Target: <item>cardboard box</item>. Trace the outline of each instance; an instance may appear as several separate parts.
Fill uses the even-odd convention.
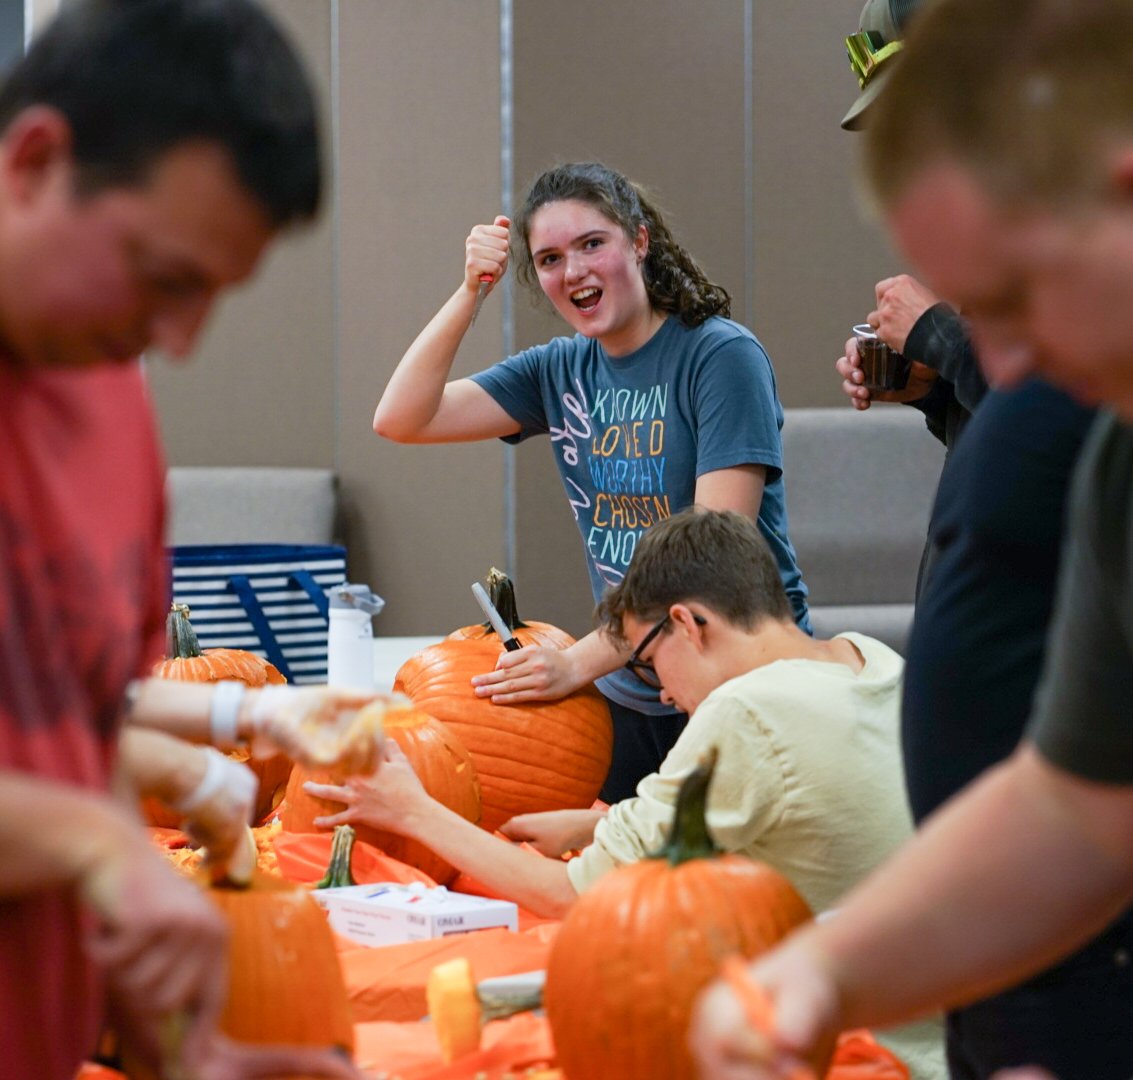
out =
[[[430,888],[420,883],[405,885],[390,883],[371,884],[315,890],[311,894],[326,910],[331,927],[338,934],[365,945],[388,945],[465,933],[481,929],[502,928],[516,931],[518,927],[518,909],[515,903],[448,891],[445,887]]]

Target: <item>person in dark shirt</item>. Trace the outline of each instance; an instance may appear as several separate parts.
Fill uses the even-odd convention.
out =
[[[902,400],[924,410],[929,426],[949,447],[932,513],[913,623],[907,643],[901,730],[907,790],[915,822],[919,824],[951,796],[1016,749],[1028,719],[1045,658],[1047,630],[1053,607],[1070,477],[1095,412],[1036,379],[1013,391],[987,391],[963,318],[912,277],[900,275],[877,284],[877,308],[869,317],[886,341],[922,366],[907,391],[877,396],[884,400]],[[980,1080],[1007,1066],[1034,1062],[1050,1068],[1063,1080],[1125,1080],[1133,1074],[1133,1042],[1123,1034],[1133,1029],[1133,978],[1128,961],[1133,940],[1133,915],[1126,914],[1081,951],[1018,987],[947,1015],[947,1046],[952,1080]],[[846,391],[857,409],[869,408],[870,392],[862,386],[856,352],[850,342],[839,366]],[[889,6],[889,0],[870,0],[862,14],[863,27]]]

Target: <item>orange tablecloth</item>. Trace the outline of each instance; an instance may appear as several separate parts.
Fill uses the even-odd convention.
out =
[[[521,911],[519,933],[496,929],[431,940],[374,948],[337,938],[343,974],[354,1013],[357,1065],[369,1073],[409,1080],[504,1080],[514,1076],[532,1080],[563,1080],[555,1065],[550,1028],[542,1014],[523,1014],[485,1025],[481,1051],[445,1066],[430,1023],[425,1018],[425,982],[434,965],[456,957],[468,957],[476,980],[544,969],[559,923]],[[865,1031],[844,1033],[826,1080],[908,1080],[908,1071]],[[322,877],[330,854],[331,834],[278,834],[271,837],[281,875],[291,880],[308,884]],[[429,877],[362,842],[356,842],[351,868],[358,883],[419,881],[435,884]],[[453,890],[493,895],[480,884],[463,876],[452,885]],[[154,830],[156,841],[172,847],[179,843],[175,830]],[[102,1080],[103,1074],[91,1072],[81,1080]]]

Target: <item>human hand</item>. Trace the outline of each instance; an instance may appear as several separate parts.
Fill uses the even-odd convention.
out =
[[[186,817],[185,829],[191,838],[206,849],[206,866],[224,866],[240,844],[246,840],[248,826],[251,821],[258,788],[258,779],[252,770],[211,747],[202,747],[199,752],[205,761],[203,774],[192,790],[181,799],[172,804],[172,808]]]
[[[331,828],[337,825],[357,823],[401,833],[413,811],[426,810],[433,803],[405,754],[395,742],[388,740],[385,745],[380,769],[371,776],[353,776],[341,784],[306,782],[304,787],[308,794],[345,805],[340,812],[314,818],[314,824],[320,827]]]
[[[868,409],[873,401],[906,403],[920,400],[926,395],[938,376],[934,370],[917,361],[911,361],[908,380],[904,389],[891,391],[871,390],[864,385],[864,374],[861,367],[856,338],[850,338],[845,345],[844,353],[836,362],[835,367],[842,379],[842,390],[849,398],[854,408],[860,411]]]
[[[510,243],[510,219],[502,215],[498,215],[491,226],[482,224],[474,226],[466,241],[465,287],[474,292],[478,290],[481,275],[491,275],[492,281],[489,290],[500,281],[508,266]]]
[[[879,281],[875,287],[876,309],[868,315],[867,322],[876,329],[879,338],[897,352],[903,352],[910,332],[921,315],[939,301],[938,297],[915,279],[905,273]]]
[[[515,651],[501,653],[493,671],[475,676],[471,680],[476,697],[489,697],[494,704],[512,704],[528,701],[544,701],[561,699],[576,690],[581,682],[575,672],[569,649],[557,649],[531,645]]]
[[[802,1077],[824,1075],[841,1027],[836,989],[832,979],[815,958],[802,948],[790,946],[778,948],[746,968],[746,975],[767,997],[768,1017],[753,1017],[733,979],[717,979],[704,990],[695,1003],[689,1030],[689,1044],[701,1076],[722,1080],[797,1080]]]
[[[836,370],[842,379],[842,390],[848,396],[853,407],[860,411],[868,410],[872,402],[871,391],[863,385],[864,377],[861,366],[856,337],[852,337],[845,343],[843,355],[835,362]]]
[[[336,764],[346,773],[368,773],[376,768],[380,760],[382,741],[381,718],[390,700],[374,694],[321,686],[287,686],[265,686],[248,693],[252,749],[255,756],[268,756],[281,751],[304,765],[321,766]]]
[[[183,1053],[196,1053],[212,1034],[227,993],[226,956],[228,929],[223,917],[197,884],[175,871],[135,826],[127,833],[102,835],[88,867],[79,879],[80,896],[94,915],[94,924],[85,942],[91,958],[105,969],[109,992],[132,1017],[144,1044],[161,1046],[171,1018],[183,1018],[185,1026],[179,1040]]]
[[[595,826],[605,815],[603,811],[587,809],[539,812],[517,815],[500,826],[500,831],[511,840],[528,843],[543,855],[550,857],[558,857],[568,852],[582,848],[592,843]]]

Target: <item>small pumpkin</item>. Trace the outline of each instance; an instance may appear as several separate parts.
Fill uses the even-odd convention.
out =
[[[471,822],[479,822],[481,810],[480,786],[471,755],[451,730],[426,713],[408,705],[390,708],[383,703],[366,707],[359,716],[359,722],[368,710],[381,708],[385,736],[394,740],[407,756],[423,786],[433,798]],[[342,804],[310,795],[302,786],[307,780],[340,785],[346,777],[337,769],[309,769],[297,764],[292,771],[280,815],[283,830],[291,832],[323,832],[314,825],[314,818],[341,812]],[[458,872],[423,844],[396,834],[359,824],[355,826],[358,838],[380,849],[391,857],[421,870],[440,884],[449,884]]]
[[[252,687],[285,683],[286,679],[273,664],[251,651],[229,648],[213,648],[202,650],[189,618],[190,610],[188,605],[173,603],[166,619],[166,656],[153,667],[154,677],[197,682],[238,681]]]
[[[681,785],[669,841],[656,855],[612,872],[580,897],[567,914],[549,955],[544,1000],[561,1068],[570,1080],[619,1080],[634,1075],[659,1080],[692,1080],[696,1073],[686,1042],[693,1001],[704,986],[718,974],[722,960],[732,952],[751,958],[766,950],[812,916],[809,907],[787,879],[768,865],[737,854],[721,855],[705,825],[706,796],[715,761],[714,751]]]
[[[190,611],[188,605],[173,603],[166,621],[166,657],[154,666],[152,674],[159,678],[196,682],[237,681],[254,688],[287,681],[273,664],[254,653],[238,649],[217,648],[202,650],[189,619]],[[291,770],[291,760],[283,754],[262,758],[252,756],[246,748],[237,748],[228,753],[229,757],[251,768],[259,780],[259,789],[254,814],[255,821],[262,822],[269,818],[282,799]],[[143,816],[149,825],[173,828],[180,826],[181,816],[155,799],[143,799]]]
[[[589,808],[600,791],[611,762],[613,735],[608,704],[591,684],[560,700],[499,706],[474,694],[471,676],[493,670],[502,647],[497,634],[466,626],[454,635],[417,653],[403,664],[395,678],[394,689],[408,696],[417,707],[447,724],[470,752],[480,780],[483,803],[482,826],[492,832],[514,815],[539,811]],[[541,623],[515,627],[521,641],[563,648],[575,641],[566,632]],[[507,579],[494,585],[493,597],[501,599],[514,615],[514,593]]]

